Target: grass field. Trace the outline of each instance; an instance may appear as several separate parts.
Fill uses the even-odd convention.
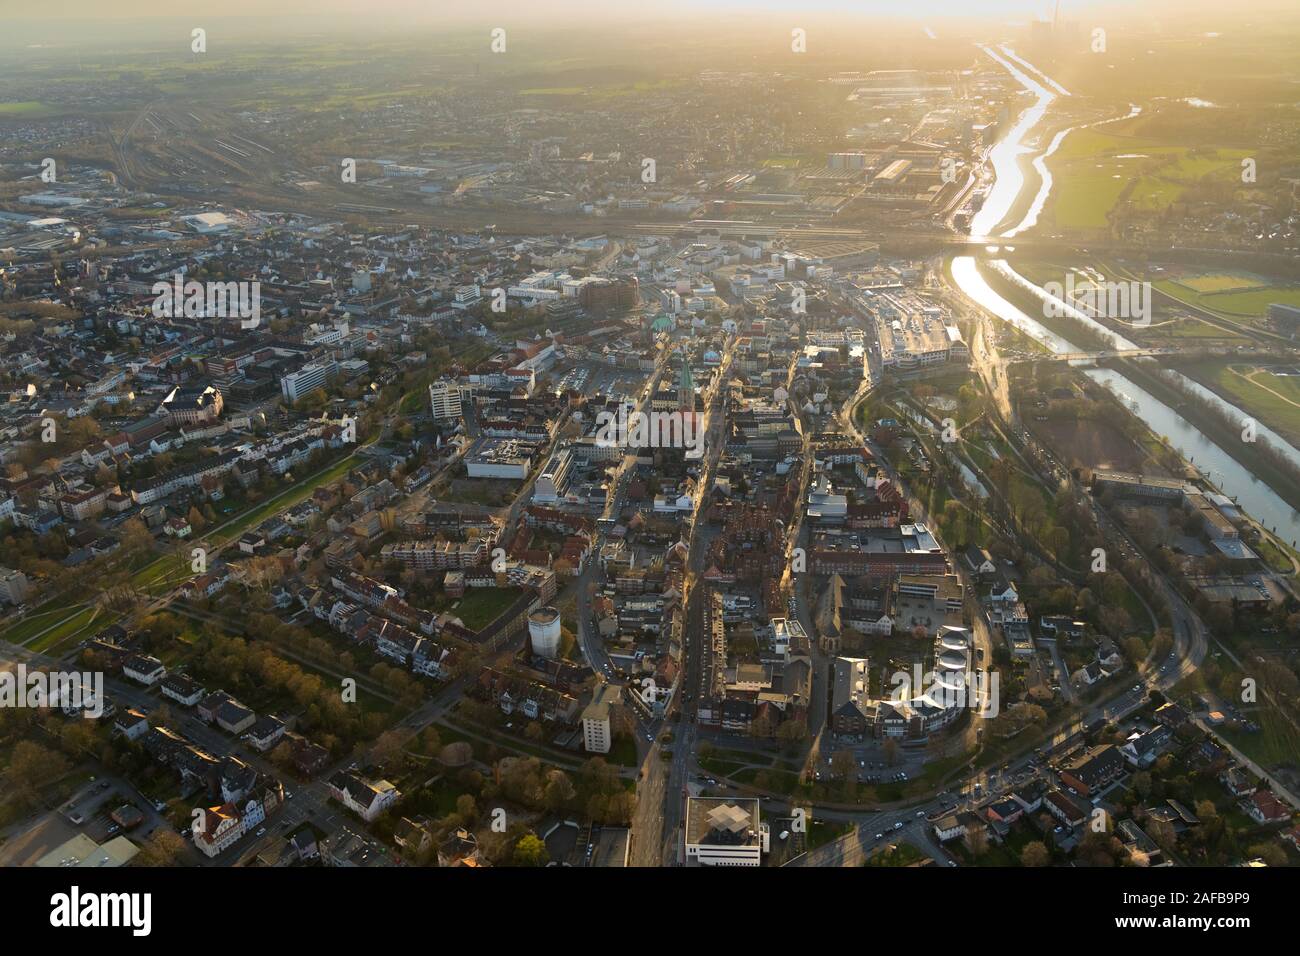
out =
[[[1155,288],[1183,302],[1229,318],[1257,319],[1266,314],[1269,304],[1280,303],[1300,307],[1300,286],[1271,287],[1257,285],[1251,288],[1241,288],[1210,291],[1199,291],[1193,284],[1197,279],[1181,278],[1177,280],[1160,280],[1153,283]]]
[[[54,112],[54,108],[39,101],[20,101],[16,102],[0,102],[0,117],[32,117],[47,114]]]
[[[58,606],[47,605],[35,611],[22,621],[9,628],[0,636],[3,640],[13,644],[23,644],[40,632],[73,616],[80,609],[80,605],[59,604]]]
[[[1270,706],[1262,704],[1251,716],[1262,728],[1256,734],[1237,730],[1219,730],[1222,737],[1253,760],[1267,768],[1294,762],[1300,750],[1300,735],[1290,723]]]
[[[121,618],[119,614],[102,612],[95,608],[85,608],[59,626],[31,642],[27,647],[32,651],[59,656],[79,641],[85,639],[116,622]]]
[[[1300,375],[1278,375],[1276,371],[1295,370],[1291,367],[1262,367],[1212,360],[1197,363],[1186,367],[1191,376],[1272,428],[1292,443],[1300,443]]]
[[[1178,283],[1199,294],[1228,292],[1256,288],[1269,284],[1265,280],[1252,275],[1241,273],[1214,273],[1179,279]]]
[[[1069,135],[1055,154],[1048,160],[1055,182],[1055,197],[1048,209],[1058,227],[1092,230],[1107,228],[1111,211],[1123,197],[1140,210],[1161,212],[1180,199],[1186,190],[1205,180],[1220,181],[1236,175],[1246,151],[1230,149],[1199,149],[1082,129]]]
[[[475,588],[467,589],[466,594],[450,612],[460,618],[468,629],[477,630],[492,622],[520,595],[520,589],[513,588]]]
[[[1051,207],[1058,225],[1067,228],[1090,229],[1102,229],[1107,228],[1109,212],[1117,202],[1127,182],[1126,178],[1120,173],[1108,169],[1090,171],[1082,170],[1072,171],[1060,178],[1056,193],[1057,197]]]
[[[91,635],[118,620],[120,615],[103,612],[96,608],[78,604],[63,606],[46,611],[40,611],[4,633],[3,639],[11,644],[21,645],[34,652],[52,654],[62,653],[72,644]]]

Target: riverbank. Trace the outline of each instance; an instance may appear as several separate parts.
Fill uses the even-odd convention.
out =
[[[1235,357],[1214,356],[1187,361],[1175,360],[1170,366],[1188,378],[1218,395],[1223,401],[1255,416],[1291,445],[1300,448],[1300,389],[1294,389],[1295,399],[1273,385],[1275,380],[1282,388],[1289,388],[1290,378],[1270,380],[1270,368],[1287,364],[1269,365],[1269,358],[1257,359],[1253,356],[1241,360]]]
[[[1015,307],[1049,331],[1079,349],[1099,351],[1113,349],[1116,345],[1110,338],[1067,314],[1048,316],[1041,300],[1034,294],[991,269],[980,269],[981,274],[991,288]]]
[[[1180,416],[1277,494],[1292,509],[1300,512],[1300,483],[1293,474],[1276,462],[1258,444],[1242,440],[1241,429],[1232,427],[1210,404],[1183,392],[1146,368],[1141,360],[1109,359],[1098,363],[1122,374],[1177,412]]]

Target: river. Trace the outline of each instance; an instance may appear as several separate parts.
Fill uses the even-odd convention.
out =
[[[1077,126],[1056,133],[1045,152],[1032,162],[1040,181],[1025,214],[1014,224],[1004,223],[1029,186],[1019,159],[1032,150],[1022,142],[1060,95],[1069,95],[1051,79],[1004,46],[998,51],[982,46],[983,52],[1009,72],[1035,99],[988,154],[996,177],[983,206],[971,221],[970,236],[981,239],[1007,239],[1034,225],[1053,185],[1045,160]],[[1253,517],[1289,541],[1300,541],[1300,513],[1287,504],[1279,495],[1174,410],[1118,372],[1107,369],[1087,369],[1085,374],[1117,395],[1186,458],[1193,461],[1224,493],[1234,498]],[[1054,332],[1013,304],[991,287],[982,271],[986,268],[1044,301],[1050,294],[1015,271],[1005,260],[978,262],[972,257],[958,257],[950,264],[953,280],[971,300],[1055,353],[1087,351]],[[1136,345],[1070,305],[1062,304],[1065,312],[1088,325],[1114,343],[1116,349],[1136,349]],[[1300,451],[1260,423],[1256,432],[1300,464]],[[1247,415],[1212,392],[1178,373],[1179,379],[1244,421]],[[1133,106],[1128,116],[1135,115],[1139,107]]]

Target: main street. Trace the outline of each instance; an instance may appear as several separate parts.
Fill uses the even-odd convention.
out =
[[[705,396],[704,453],[696,484],[686,541],[689,551],[687,575],[683,587],[682,669],[670,709],[678,720],[663,724],[674,729],[675,738],[669,746],[657,740],[644,758],[633,830],[633,864],[640,866],[674,865],[679,862],[678,851],[697,734],[694,720],[698,710],[702,669],[701,654],[704,612],[708,589],[700,585],[712,531],[705,529],[701,511],[708,500],[715,470],[725,445],[725,423],[726,385],[734,355],[734,341],[728,343],[717,372]],[[660,753],[666,746],[672,749],[667,760]]]

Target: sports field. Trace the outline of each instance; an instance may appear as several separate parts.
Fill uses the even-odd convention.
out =
[[[1177,283],[1199,294],[1225,293],[1257,288],[1268,285],[1267,281],[1248,273],[1213,273],[1177,279]]]
[[[1230,318],[1247,319],[1258,319],[1265,315],[1270,304],[1281,303],[1300,307],[1300,286],[1269,286],[1262,281],[1253,287],[1240,286],[1222,289],[1200,290],[1193,284],[1207,278],[1213,281],[1223,281],[1224,277],[1210,276],[1157,281],[1153,284],[1156,288],[1181,301]]]
[[[17,101],[15,102],[0,102],[0,116],[29,116],[49,112],[50,108],[40,101]]]

